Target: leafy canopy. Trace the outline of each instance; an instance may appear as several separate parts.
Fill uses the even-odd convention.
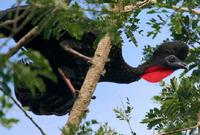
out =
[[[53,38],[60,39],[66,32],[75,38],[80,39],[84,33],[90,31],[99,33],[99,39],[105,32],[111,32],[112,40],[116,42],[120,45],[123,41],[120,35],[125,34],[129,41],[136,45],[138,40],[135,36],[136,33],[145,36],[153,38],[157,37],[162,31],[163,26],[167,28],[171,36],[165,40],[181,40],[186,42],[190,47],[190,53],[187,62],[189,65],[189,69],[183,73],[179,78],[173,78],[169,84],[161,83],[162,90],[161,94],[154,97],[154,100],[160,104],[160,108],[154,108],[149,111],[142,122],[147,124],[149,128],[154,128],[159,131],[170,131],[175,129],[193,126],[197,121],[196,115],[199,111],[199,94],[200,86],[199,82],[200,70],[200,58],[199,35],[200,31],[199,20],[199,13],[192,10],[195,9],[199,9],[200,1],[196,0],[185,1],[181,0],[158,0],[148,4],[142,8],[138,7],[129,12],[113,12],[111,9],[117,4],[116,0],[87,0],[83,1],[55,0],[17,0],[15,5],[19,5],[23,2],[33,5],[30,8],[30,13],[19,28],[22,28],[24,24],[29,23],[30,19],[32,24],[40,26],[43,36],[48,39]],[[0,96],[0,123],[7,128],[18,121],[15,119],[6,117],[7,111],[12,108],[12,104],[6,95],[11,95],[11,88],[9,84],[13,84],[13,80],[15,77],[15,84],[22,84],[30,88],[33,94],[39,88],[45,89],[45,85],[39,77],[40,74],[51,79],[56,80],[48,65],[48,61],[43,58],[44,57],[37,52],[32,52],[31,54],[26,50],[21,50],[12,58],[3,57],[5,52],[0,52],[0,77],[2,92]],[[146,13],[144,18],[149,17],[147,24],[152,28],[150,30],[146,30],[140,24],[143,19],[138,16],[142,13]],[[148,59],[152,54],[154,49],[149,44],[144,50],[144,60]],[[117,117],[126,121],[129,116],[124,115],[123,110],[115,109],[115,112]],[[17,61],[23,58],[28,58],[28,62],[32,62],[31,66],[26,66],[17,62]],[[129,0],[123,0],[123,4],[124,6],[132,4],[133,5],[143,1]],[[13,31],[11,35],[20,29],[13,27]],[[0,46],[7,47],[7,40]],[[104,128],[99,128],[99,132],[103,132]],[[128,115],[132,108],[127,108]],[[91,130],[81,126],[85,130]],[[39,63],[40,67],[35,66]],[[37,70],[39,68],[42,70]]]

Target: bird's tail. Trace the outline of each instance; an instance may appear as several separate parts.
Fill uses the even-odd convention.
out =
[[[41,75],[40,77],[43,81],[46,87],[46,90],[40,90],[40,91],[36,89],[34,92],[29,89],[22,84],[16,82],[15,77],[14,80],[15,93],[16,97],[23,107],[28,107],[29,110],[38,115],[55,115],[60,116],[64,115],[70,111],[73,104],[75,100],[75,98],[74,96],[68,88],[63,82],[63,80],[59,80],[58,82],[55,82]],[[21,63],[27,66],[31,65],[30,64],[27,60],[23,59],[22,58],[19,62],[18,60],[19,65]]]
[[[22,105],[22,106],[27,107],[28,107],[29,110],[38,115],[55,115],[60,116],[64,115],[70,111],[75,99],[74,97],[65,92],[38,92],[33,95],[34,94],[30,92],[30,90],[22,88],[17,88],[19,89],[15,89],[15,93],[17,98]]]

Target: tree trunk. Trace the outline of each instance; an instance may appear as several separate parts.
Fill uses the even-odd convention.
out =
[[[92,64],[90,68],[89,69],[83,84],[81,88],[77,99],[76,100],[70,113],[70,115],[66,124],[64,128],[64,131],[68,130],[72,127],[71,126],[75,128],[77,130],[81,121],[82,117],[87,109],[88,105],[89,105],[90,101],[100,77],[103,70],[106,62],[107,62],[109,54],[111,47],[111,43],[109,34],[107,33],[99,42],[94,56],[92,60]],[[71,135],[76,133],[74,132],[70,132]]]

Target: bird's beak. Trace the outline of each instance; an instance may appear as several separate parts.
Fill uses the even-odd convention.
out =
[[[176,66],[180,68],[185,69],[187,70],[188,68],[186,63],[179,61],[181,62],[177,62],[176,65]]]

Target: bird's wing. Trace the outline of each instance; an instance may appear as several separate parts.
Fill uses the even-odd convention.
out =
[[[41,77],[46,85],[46,91],[44,92],[36,91],[35,96],[33,96],[31,91],[19,84],[17,87],[15,84],[15,93],[17,98],[23,106],[27,106],[36,114],[41,114],[49,115],[53,114],[58,115],[63,115],[67,113],[73,104],[74,100],[68,88],[60,77],[57,71],[59,67],[66,66],[66,72],[70,74],[70,77],[72,77],[72,81],[76,83],[76,88],[80,88],[81,84],[75,82],[81,82],[83,79],[79,77],[84,69],[78,67],[78,75],[79,76],[73,74],[77,71],[73,70],[73,66],[79,62],[75,58],[71,58],[71,55],[63,50],[59,47],[59,41],[53,38],[48,40],[43,38],[42,34],[39,34],[24,47],[29,48],[39,51],[45,58],[49,60],[49,63],[58,80],[58,83],[56,83],[48,79],[49,78]],[[0,27],[0,32],[7,37],[13,34],[13,37],[16,42],[24,36],[28,31],[35,26],[30,22],[33,20],[30,20],[23,25],[25,26],[16,33],[13,33],[11,25],[4,27]],[[30,11],[28,10],[29,6],[25,6],[17,8],[13,8],[0,12],[0,23],[4,23],[9,20],[13,19],[17,10],[19,10],[19,15],[27,11],[27,15],[26,14],[20,19],[26,18]],[[62,38],[71,39],[67,34]],[[74,81],[74,77],[78,76],[77,77]],[[76,44],[79,42],[75,40]],[[11,26],[11,29],[7,28]],[[73,64],[74,61],[76,62]]]

